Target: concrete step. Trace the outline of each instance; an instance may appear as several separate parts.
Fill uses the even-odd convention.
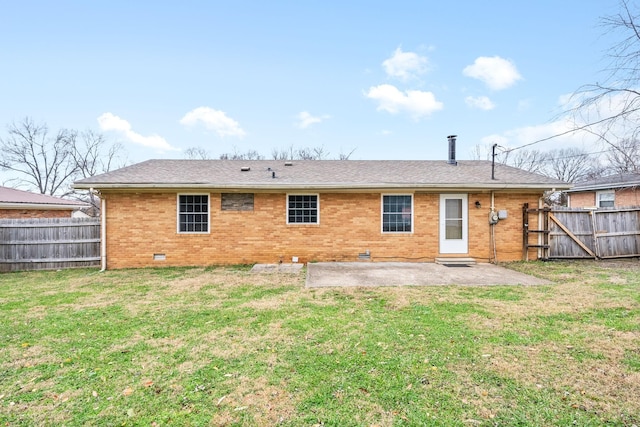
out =
[[[475,259],[471,258],[446,257],[439,257],[435,259],[435,263],[439,264],[448,265],[475,265],[476,263]]]

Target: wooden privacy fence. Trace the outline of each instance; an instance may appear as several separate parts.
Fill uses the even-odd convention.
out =
[[[56,219],[0,219],[0,272],[27,270],[56,269],[95,266],[100,265],[100,220],[95,218],[60,218]]]
[[[538,248],[541,259],[587,258],[594,259],[620,258],[627,257],[640,257],[640,207],[626,208],[582,209],[560,208],[529,209],[526,203],[523,209],[524,253],[528,253],[528,248]],[[529,214],[534,214],[535,224],[529,223]]]

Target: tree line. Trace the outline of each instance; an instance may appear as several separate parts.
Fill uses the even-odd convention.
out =
[[[330,152],[325,149],[324,146],[308,147],[296,147],[292,145],[285,148],[275,148],[271,150],[269,159],[276,160],[327,160],[331,159],[338,160],[349,160],[351,156],[355,151],[355,148],[348,153],[340,152],[337,156],[332,157]],[[236,147],[232,152],[220,154],[217,158],[221,160],[264,160],[268,157],[253,149],[245,151],[239,151]],[[216,158],[210,152],[201,147],[191,147],[185,150],[185,157],[189,159],[198,159],[204,160]]]

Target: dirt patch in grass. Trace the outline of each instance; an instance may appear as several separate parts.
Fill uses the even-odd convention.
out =
[[[37,320],[42,320],[47,314],[47,307],[43,306],[36,306],[29,308],[26,315],[23,319],[19,320],[25,321],[29,321],[30,319]]]
[[[197,345],[191,350],[194,356],[203,355],[207,355],[223,359],[228,359],[241,357],[250,353],[274,353],[278,347],[287,346],[291,345],[294,339],[287,332],[282,326],[281,322],[276,322],[268,325],[267,330],[263,332],[256,332],[245,328],[235,327],[231,327],[220,330],[212,331],[201,336]]]
[[[626,350],[636,348],[640,342],[640,336],[635,333],[612,331],[606,328],[595,325],[584,331],[584,326],[579,330],[569,330],[566,334],[585,334],[587,337],[584,348],[552,342],[546,342],[531,346],[500,347],[486,348],[486,353],[490,355],[489,368],[506,377],[511,378],[530,387],[549,388],[571,407],[579,408],[596,413],[607,413],[612,418],[618,416],[621,410],[626,410],[630,413],[640,413],[640,373],[629,371],[622,362]]]
[[[20,347],[8,348],[6,350],[7,352],[3,359],[1,366],[5,369],[9,369],[32,368],[38,365],[40,365],[63,362],[53,357],[47,347],[35,344],[23,343]]]
[[[224,425],[231,422],[238,422],[245,411],[249,415],[252,425],[275,425],[289,420],[296,411],[295,406],[298,400],[287,389],[286,384],[272,385],[264,378],[251,378],[242,376],[236,379],[236,383],[233,388],[233,392],[220,397],[213,403],[221,409],[211,422],[215,425]]]
[[[553,285],[553,292],[549,294],[542,294],[538,292],[529,290],[517,301],[504,300],[487,298],[471,298],[467,295],[459,296],[455,299],[460,302],[474,303],[491,314],[492,319],[489,323],[500,322],[504,319],[517,319],[532,316],[541,316],[565,313],[569,314],[583,312],[587,310],[615,308],[620,307],[620,301],[606,296],[591,287],[575,283]],[[487,319],[483,319],[483,323],[487,324]]]
[[[248,301],[239,305],[240,308],[248,308],[258,310],[278,310],[284,307],[287,307],[298,303],[300,296],[297,292],[288,292],[280,294]]]

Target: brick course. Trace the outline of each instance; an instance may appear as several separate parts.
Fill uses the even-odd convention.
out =
[[[0,209],[0,219],[17,219],[40,218],[71,218],[71,210],[49,210],[27,209]]]
[[[286,224],[286,193],[254,193],[254,211],[221,211],[221,194],[217,192],[198,192],[210,195],[210,234],[177,234],[177,192],[151,192],[129,193],[103,191],[106,208],[107,235],[106,244],[107,268],[142,267],[164,265],[173,266],[289,262],[297,255],[299,262],[322,261],[356,261],[359,253],[369,250],[373,261],[433,261],[436,257],[449,255],[439,253],[439,193],[414,193],[414,232],[409,234],[381,233],[381,193],[319,193],[320,219],[318,225]],[[528,203],[535,208],[542,193],[495,193],[495,210],[507,210],[509,216],[495,226],[497,259],[501,261],[522,260],[522,204]],[[470,194],[468,195],[469,231],[469,253],[454,256],[471,257],[481,262],[489,261],[493,252],[490,241],[491,231],[488,221],[491,199],[488,193]],[[153,254],[165,254],[166,261],[154,261]],[[475,201],[480,201],[482,208],[475,208]]]

